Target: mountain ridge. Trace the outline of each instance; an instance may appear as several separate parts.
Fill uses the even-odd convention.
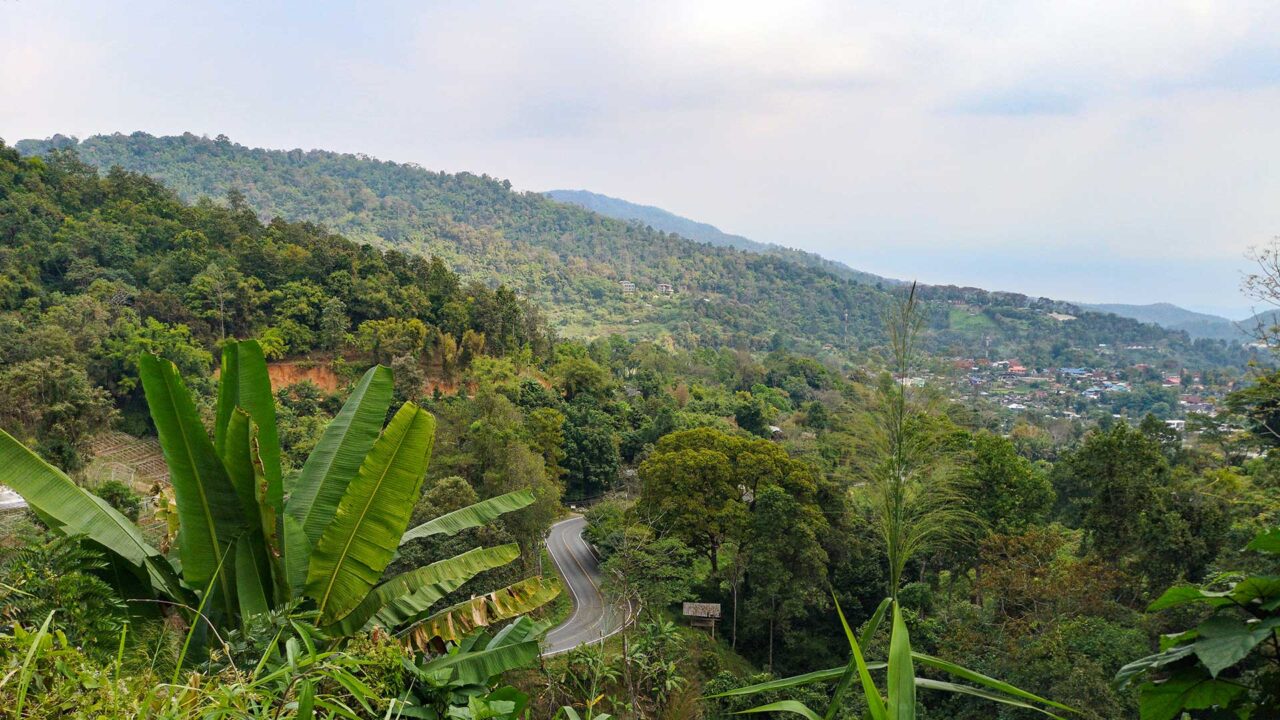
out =
[[[811,354],[873,351],[884,342],[882,313],[893,301],[894,287],[855,281],[831,271],[775,255],[716,246],[558,202],[538,193],[513,191],[510,182],[479,174],[433,172],[417,165],[320,150],[268,150],[190,134],[159,137],[139,132],[78,139],[62,136],[17,142],[17,149],[31,156],[69,149],[103,173],[116,167],[153,176],[189,202],[212,197],[250,209],[262,217],[315,222],[363,243],[437,256],[468,279],[509,286],[544,309],[558,334],[588,338],[611,336],[697,348],[731,348],[762,351],[788,346]],[[1147,348],[1130,360],[1144,362],[1177,356],[1179,362],[1218,364],[1241,362],[1239,349],[1191,343],[1187,335],[1112,315],[1080,311],[1074,304],[1019,294],[949,286],[921,286],[919,296],[932,308],[928,339],[935,350],[992,357],[1016,357],[1042,366],[1121,362],[1101,349],[1120,347]]]
[[[572,204],[603,215],[626,221],[635,221],[664,232],[674,233],[696,241],[768,255],[774,255],[796,263],[825,270],[850,280],[867,283],[901,284],[902,281],[887,278],[853,268],[844,263],[827,258],[815,253],[774,243],[761,242],[739,235],[724,232],[714,225],[676,214],[657,206],[641,204],[583,189],[575,190],[559,189],[546,191],[543,194],[559,202]]]
[[[1103,303],[1079,303],[1080,307],[1113,314],[1155,324],[1170,330],[1186,331],[1192,338],[1203,338],[1242,341],[1249,339],[1249,331],[1257,317],[1247,319],[1237,323],[1221,316],[1189,310],[1168,302],[1145,304]]]

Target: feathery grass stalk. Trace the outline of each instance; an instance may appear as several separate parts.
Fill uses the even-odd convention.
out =
[[[880,386],[880,403],[873,419],[871,464],[866,469],[866,496],[871,523],[883,541],[889,568],[888,595],[896,600],[906,566],[912,558],[944,542],[963,536],[973,524],[974,516],[966,508],[959,476],[924,424],[928,414],[911,395],[908,380],[917,356],[919,335],[924,323],[924,312],[914,283],[906,297],[887,313],[886,321],[891,353],[891,377]]]

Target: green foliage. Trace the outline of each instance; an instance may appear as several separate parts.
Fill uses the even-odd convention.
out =
[[[1210,562],[1216,557],[1230,522],[1230,511],[1224,499],[1205,492],[1198,480],[1180,477],[1172,468],[1159,440],[1119,422],[1109,430],[1092,432],[1081,445],[1055,465],[1052,476],[1058,492],[1061,516],[1085,530],[1089,550],[1100,556],[1134,564],[1138,573],[1146,576],[1148,586],[1157,588],[1180,577],[1202,579]]]
[[[25,442],[33,445],[39,454],[47,460],[70,470],[80,470],[86,463],[87,442],[92,435],[111,425],[117,415],[108,392],[93,385],[84,369],[56,356],[19,362],[0,370],[0,426]]]
[[[1280,705],[1280,671],[1277,667],[1276,647],[1280,646],[1280,575],[1228,575],[1205,586],[1181,585],[1170,588],[1148,607],[1153,611],[1189,606],[1207,607],[1209,613],[1192,628],[1162,636],[1159,652],[1129,663],[1116,674],[1116,683],[1122,686],[1139,682],[1141,720],[1173,720],[1184,712],[1213,711],[1238,717],[1266,717]],[[1280,570],[1280,544],[1276,543],[1277,530],[1257,536],[1249,548],[1267,554],[1273,570]]]
[[[984,525],[993,532],[1003,534],[1015,534],[1025,531],[1029,526],[1041,524],[1049,515],[1055,503],[1054,489],[1045,474],[1020,455],[1009,440],[989,433],[979,433],[972,438],[973,459],[969,467],[970,478],[968,484],[975,512]]]
[[[189,609],[192,595],[199,597],[186,643],[190,643],[197,627],[246,628],[255,614],[303,603],[310,619],[344,636],[355,632],[385,607],[429,586],[449,585],[431,599],[437,600],[485,567],[463,562],[441,567],[429,578],[412,575],[381,579],[403,538],[421,485],[434,437],[434,418],[407,402],[379,435],[389,405],[391,377],[384,367],[371,369],[361,381],[366,390],[356,393],[325,432],[285,501],[279,496],[279,449],[273,432],[275,408],[262,354],[253,343],[226,343],[214,440],[210,439],[173,364],[154,357],[142,358],[143,378],[177,497],[182,579],[193,591],[178,586],[175,568],[143,540],[139,531],[115,510],[0,432],[5,469],[0,480],[18,490],[52,527],[84,535],[135,568],[139,579],[150,579],[150,590]],[[559,588],[534,580],[493,600],[491,611],[469,614],[465,631],[526,612],[554,597]],[[489,521],[501,513],[529,504],[529,493],[455,511],[452,521],[440,520],[448,533]],[[404,619],[410,626],[424,620],[429,628],[413,628],[421,646],[447,629],[445,640],[461,639],[452,607],[427,618],[430,602],[422,601],[420,613]],[[319,517],[315,542],[307,535],[307,520]],[[433,533],[429,522],[421,534]],[[356,610],[360,619],[346,620]]]
[[[142,497],[128,485],[118,480],[108,480],[94,488],[94,493],[101,498],[131,521],[137,522],[142,509]]]
[[[70,641],[101,658],[113,649],[126,619],[126,606],[112,587],[98,576],[109,567],[103,554],[72,537],[43,535],[21,538],[17,548],[0,549],[0,614],[5,622],[33,628],[54,612],[60,613],[60,623],[68,628]]]

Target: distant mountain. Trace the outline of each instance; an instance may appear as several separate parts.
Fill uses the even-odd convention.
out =
[[[138,133],[95,136],[82,141],[64,136],[17,142],[20,153],[42,155],[69,149],[108,175],[117,167],[154,176],[190,202],[221,202],[262,216],[320,223],[359,242],[437,257],[468,280],[510,287],[546,314],[553,329],[563,337],[647,340],[669,347],[766,351],[786,347],[805,353],[877,351],[885,340],[882,312],[896,300],[898,286],[808,254],[777,248],[755,251],[701,242],[633,220],[620,220],[536,193],[513,192],[510,182],[485,175],[433,172],[416,165],[319,150],[267,150],[191,134],[165,137]],[[1187,334],[1107,313],[1083,312],[1070,303],[972,288],[921,285],[919,296],[930,311],[926,343],[945,356],[1014,358],[1035,367],[1120,365],[1174,358],[1188,366],[1237,365],[1247,358],[1238,346],[1191,344]],[[495,312],[482,302],[453,305],[440,321]],[[368,279],[343,271],[333,282],[365,284]],[[271,227],[272,241],[288,245],[287,229]]]
[[[1167,329],[1185,331],[1193,338],[1204,338],[1241,341],[1248,339],[1249,333],[1255,324],[1251,319],[1237,323],[1220,316],[1191,311],[1169,303],[1155,303],[1142,305],[1126,304],[1080,304],[1080,307],[1130,318],[1158,325]]]
[[[717,246],[729,247],[761,254],[776,256],[795,263],[824,270],[844,278],[865,283],[897,284],[901,282],[854,269],[843,263],[827,259],[817,254],[772,243],[763,243],[738,235],[726,233],[713,225],[680,216],[658,207],[638,204],[585,190],[551,190],[543,194],[559,202],[575,205],[608,217],[639,223],[658,230]]]

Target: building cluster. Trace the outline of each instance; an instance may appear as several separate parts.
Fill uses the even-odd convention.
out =
[[[1035,411],[1051,417],[1077,418],[1089,414],[1101,406],[1126,405],[1119,396],[1135,392],[1136,387],[1147,388],[1154,386],[1176,393],[1176,405],[1170,402],[1168,416],[1181,418],[1193,413],[1216,416],[1223,389],[1205,387],[1197,375],[1157,373],[1150,366],[1140,365],[1118,371],[1081,367],[1032,368],[1015,359],[993,361],[981,358],[951,358],[950,362],[959,377],[962,394],[983,398],[1012,412]]]
[[[635,282],[628,280],[623,280],[619,283],[622,294],[626,295],[636,293],[638,288]],[[674,286],[669,283],[657,283],[655,287],[655,292],[660,295],[673,295],[675,291]]]

